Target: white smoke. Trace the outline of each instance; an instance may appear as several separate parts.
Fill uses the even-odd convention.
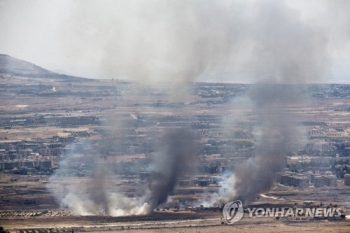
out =
[[[235,188],[236,178],[233,172],[226,172],[228,173],[221,174],[220,180],[218,183],[219,188],[218,192],[211,193],[202,195],[202,198],[198,204],[198,205],[202,205],[205,207],[219,206],[220,205],[229,202],[236,193]]]
[[[75,215],[106,215],[115,216],[138,215],[147,214],[151,212],[150,206],[147,202],[145,197],[149,192],[148,190],[143,197],[128,197],[121,192],[116,185],[118,181],[117,177],[111,172],[103,159],[92,157],[89,142],[87,140],[72,144],[72,153],[70,153],[59,163],[59,167],[49,179],[48,188],[55,197],[58,203],[63,207],[68,207]],[[85,163],[88,166],[84,169],[88,169],[93,173],[83,177],[77,177],[76,172],[80,170],[78,167]]]
[[[75,215],[100,215],[100,214],[112,216],[143,215],[151,213],[157,206],[167,202],[169,194],[173,192],[178,180],[182,173],[192,169],[189,165],[195,166],[195,149],[191,134],[185,130],[180,129],[167,132],[161,138],[162,145],[158,146],[159,154],[149,166],[150,170],[150,175],[148,179],[148,184],[140,185],[139,189],[144,191],[138,196],[136,195],[131,197],[127,196],[116,185],[119,181],[113,170],[103,158],[99,156],[89,144],[89,141],[83,141],[73,144],[73,151],[69,154],[59,163],[59,167],[49,179],[48,188],[62,207],[68,207]],[[76,171],[88,170],[92,174],[86,174],[86,177],[77,177]]]

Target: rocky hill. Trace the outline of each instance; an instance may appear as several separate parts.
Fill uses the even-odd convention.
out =
[[[29,62],[24,61],[4,54],[0,54],[0,73],[11,74],[19,76],[44,76],[56,74],[48,70],[44,69]]]
[[[0,54],[0,75],[9,75],[25,77],[48,78],[60,79],[64,79],[72,81],[79,81],[88,80],[88,79],[72,76],[57,73],[47,70],[32,63],[15,58],[5,54]]]

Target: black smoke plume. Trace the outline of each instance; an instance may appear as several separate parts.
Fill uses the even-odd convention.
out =
[[[303,137],[291,115],[286,111],[288,107],[297,103],[300,99],[300,91],[297,86],[281,84],[257,84],[250,91],[249,96],[255,105],[255,109],[261,129],[256,146],[256,153],[255,157],[249,159],[244,163],[236,167],[234,172],[235,178],[235,198],[242,200],[247,203],[251,202],[256,198],[258,194],[265,192],[271,189],[275,180],[275,176],[277,172],[281,172],[284,168],[286,164],[286,155],[294,150],[293,146],[298,139]]]
[[[195,160],[196,148],[193,137],[189,131],[182,129],[178,129],[166,132],[162,140],[161,151],[159,155],[155,159],[153,164],[154,168],[149,178],[150,204],[152,210],[159,205],[167,201],[168,195],[172,193],[179,178],[182,174],[187,173],[185,174],[191,173],[195,167],[196,158]]]

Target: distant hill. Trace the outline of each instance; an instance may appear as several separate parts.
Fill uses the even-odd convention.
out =
[[[5,73],[17,75],[22,76],[27,76],[40,75],[38,76],[46,75],[50,75],[54,74],[54,73],[48,70],[42,68],[33,64],[4,54],[0,54],[0,73]]]
[[[9,74],[17,76],[28,77],[43,77],[63,79],[68,79],[71,81],[78,81],[89,80],[84,78],[78,77],[52,72],[36,65],[32,63],[15,58],[5,54],[0,54],[0,74]]]

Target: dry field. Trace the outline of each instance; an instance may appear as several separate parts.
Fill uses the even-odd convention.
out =
[[[219,213],[155,213],[150,216],[122,217],[108,217],[100,216],[76,217],[72,216],[30,217],[25,217],[13,219],[2,219],[1,224],[12,232],[23,230],[35,229],[44,232],[71,232],[72,228],[76,232],[137,232],[141,233],[156,232],[186,232],[190,233],[233,232],[299,232],[349,232],[350,228],[350,221],[330,221],[320,220],[298,221],[294,219],[285,219],[277,220],[270,218],[262,219],[245,217],[239,222],[230,225],[222,224],[223,221]]]
[[[233,232],[312,232],[350,232],[350,220],[324,220],[285,218],[280,219],[268,218],[249,218],[247,213],[242,220],[232,225],[225,224],[220,211],[206,210],[191,211],[182,209],[178,210],[171,208],[167,210],[161,209],[150,215],[146,216],[115,217],[105,216],[75,216],[69,209],[60,209],[46,188],[47,177],[43,176],[37,182],[29,181],[30,177],[7,175],[2,175],[1,184],[1,197],[9,198],[8,202],[3,200],[0,204],[0,225],[11,232],[18,232],[31,229],[37,232],[71,232],[72,228],[76,232],[138,232],[142,233],[151,232],[186,232],[190,233]],[[289,187],[276,185],[267,196],[263,196],[253,204],[260,205],[268,204],[273,205],[302,205],[303,201],[309,199],[321,201],[325,199],[341,206],[349,195],[350,190],[345,187],[339,187],[333,190],[322,188],[315,190],[299,190]],[[82,182],[86,177],[67,179],[68,183]],[[182,193],[186,192],[186,188],[182,188],[172,197],[174,201]],[[36,204],[24,205],[25,199],[35,200]],[[124,186],[125,190],[132,189],[134,185]],[[16,182],[11,182],[11,178],[18,178]],[[345,213],[349,216],[350,210],[345,209]],[[338,193],[335,199],[332,193]],[[191,198],[199,197],[198,193]],[[195,187],[189,187],[191,191]]]

